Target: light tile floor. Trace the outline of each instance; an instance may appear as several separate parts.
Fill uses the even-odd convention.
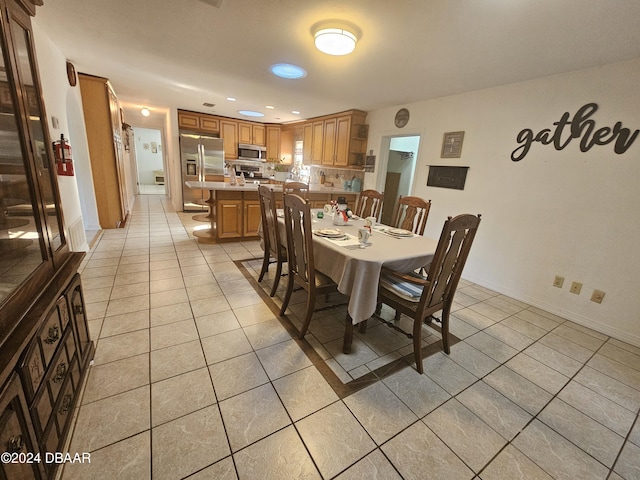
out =
[[[449,356],[437,351],[424,359],[424,376],[408,365],[378,379],[386,354],[395,362],[404,352],[403,340],[395,331],[374,324],[354,342],[357,359],[350,361],[330,352],[334,333],[324,323],[340,326],[341,311],[314,317],[307,347],[295,340],[254,288],[255,260],[239,268],[234,261],[262,256],[257,242],[216,245],[198,245],[188,233],[191,215],[173,212],[163,196],[139,196],[127,228],[106,231],[83,263],[82,278],[91,334],[98,345],[77,417],[69,452],[91,452],[91,464],[67,465],[62,479],[288,479],[292,478],[383,479],[640,479],[640,349],[465,281],[458,290],[452,331],[458,339]],[[376,379],[344,396],[325,379],[332,375],[349,385],[364,377]],[[428,330],[427,343],[439,344],[436,330]],[[295,323],[296,303],[289,317]]]

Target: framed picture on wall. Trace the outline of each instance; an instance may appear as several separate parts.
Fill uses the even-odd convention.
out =
[[[458,131],[456,132],[448,132],[444,133],[441,154],[441,158],[460,158],[463,143],[464,135],[465,131]]]

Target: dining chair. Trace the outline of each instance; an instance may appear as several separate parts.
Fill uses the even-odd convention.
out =
[[[425,227],[431,204],[431,200],[426,201],[420,197],[410,196],[400,196],[396,204],[392,218],[392,222],[391,226],[408,230],[420,235],[424,234]]]
[[[299,333],[301,340],[307,332],[315,307],[316,296],[337,291],[337,284],[328,277],[315,269],[313,249],[313,243],[311,223],[311,210],[310,203],[298,195],[284,193],[284,214],[286,230],[289,274],[286,292],[279,316],[284,316],[292,294],[295,283],[307,291],[307,299],[306,314]]]
[[[309,198],[308,197],[309,189],[309,185],[305,183],[293,181],[294,182],[285,182],[283,185],[283,193],[292,193],[297,195],[305,199]]]
[[[378,306],[384,303],[413,319],[413,341],[415,362],[417,371],[423,374],[421,339],[423,321],[430,325],[434,313],[442,310],[441,327],[443,349],[446,354],[450,354],[449,341],[449,317],[452,304],[459,280],[480,222],[481,215],[462,214],[446,220],[435,252],[427,273],[426,277],[413,273],[403,273],[382,267],[378,295]]]
[[[366,218],[372,216],[376,218],[379,222],[384,198],[384,194],[371,189],[369,190],[365,190],[361,192],[359,197],[355,212],[356,215],[362,218]]]
[[[273,263],[272,258],[275,259],[276,267],[275,275],[270,295],[272,298],[275,294],[281,277],[283,263],[287,261],[287,251],[281,241],[277,218],[275,192],[267,186],[261,185],[258,189],[260,204],[264,249],[262,268],[257,282],[261,282],[268,270],[270,264]]]

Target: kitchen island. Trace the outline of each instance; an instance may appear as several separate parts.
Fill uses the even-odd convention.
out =
[[[210,182],[188,181],[184,184],[189,188],[195,188],[209,190],[209,197],[206,202],[210,209],[207,218],[210,223],[210,227],[202,230],[195,230],[193,233],[200,243],[216,243],[238,241],[245,239],[254,239],[258,237],[258,231],[261,219],[258,191],[259,183],[247,183],[243,186],[235,185],[225,182]],[[341,197],[345,197],[349,206],[354,209],[358,194],[338,187],[327,187],[311,184],[308,196],[312,208],[321,208],[326,204]],[[282,184],[267,184],[277,192],[282,192]],[[281,208],[282,202],[281,195],[277,195],[277,203]]]

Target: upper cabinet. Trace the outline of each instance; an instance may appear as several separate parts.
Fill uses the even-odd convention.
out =
[[[363,167],[368,134],[368,127],[365,123],[366,119],[366,112],[353,110],[339,114],[323,117],[319,117],[303,123],[303,156],[305,164],[344,167]]]
[[[266,130],[265,125],[256,123],[244,122],[238,122],[238,143],[245,144],[250,144],[262,146],[266,146]]]
[[[294,130],[298,132],[298,140],[303,140],[303,160],[306,165],[319,165],[361,169],[364,165],[368,133],[368,125],[366,125],[366,111],[352,110],[282,126],[250,122],[187,111],[178,110],[178,118],[179,128],[183,130],[217,134],[224,139],[225,151],[225,158],[230,160],[237,159],[238,144],[248,144],[266,146],[268,159],[285,159],[285,163],[291,163],[293,156],[293,134],[288,134]]]
[[[183,111],[178,111],[178,124],[180,129],[187,130],[210,133],[220,133],[220,124],[219,119],[209,115]]]
[[[221,127],[221,133],[220,137],[223,139],[224,149],[224,155],[225,159],[238,159],[238,129],[237,122],[226,119],[220,121]]]

